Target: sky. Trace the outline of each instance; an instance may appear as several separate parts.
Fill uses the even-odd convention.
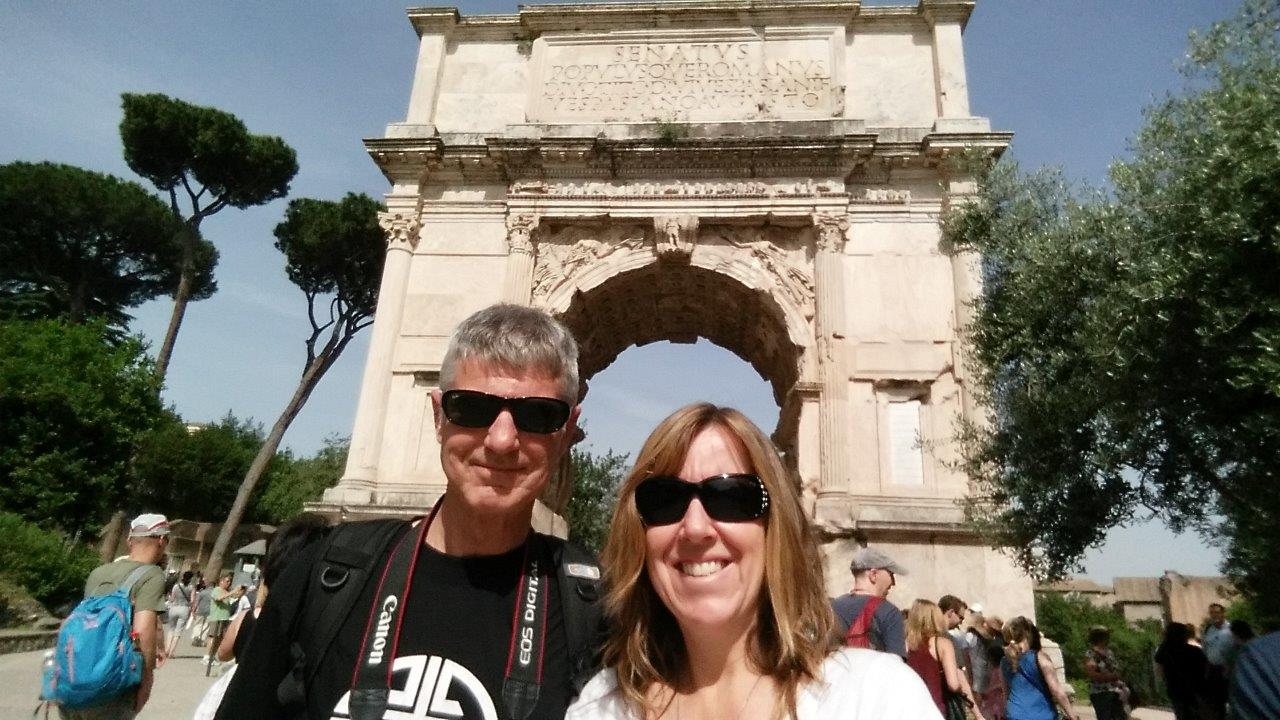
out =
[[[136,0],[131,2],[53,3],[19,0],[0,6],[0,161],[57,161],[140,181],[123,162],[118,133],[122,92],[158,92],[235,113],[254,133],[280,135],[297,151],[300,169],[289,196],[337,199],[349,191],[380,197],[389,188],[361,144],[405,117],[417,39],[399,1],[278,3]],[[1124,156],[1146,105],[1183,84],[1176,67],[1185,54],[1187,31],[1230,15],[1237,0],[1079,0],[1067,1],[980,0],[964,34],[972,113],[990,118],[994,129],[1014,131],[1012,155],[1025,169],[1057,164],[1079,183],[1103,184],[1111,160]],[[206,220],[201,230],[220,249],[217,295],[189,306],[163,395],[188,422],[214,421],[229,412],[271,425],[294,390],[305,359],[306,309],[302,293],[285,278],[283,257],[273,248],[272,228],[281,220],[286,200],[243,211],[228,209]],[[628,350],[592,380],[583,411],[590,448],[634,454],[650,429],[670,411],[696,399],[738,406],[769,432],[779,412],[768,385],[751,367],[727,351],[701,340],[692,346],[661,343]],[[1221,553],[1193,535],[1175,535],[1158,523],[1137,518],[1085,558],[1085,575],[1099,580],[1177,570],[1186,574],[1213,574]],[[369,337],[366,330],[327,374],[285,437],[284,445],[299,454],[313,453],[329,436],[349,436]],[[157,300],[135,309],[131,328],[159,347],[172,304]],[[515,2],[481,1],[456,3],[464,14],[514,12]]]

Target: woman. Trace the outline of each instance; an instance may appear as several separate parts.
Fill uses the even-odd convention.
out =
[[[1098,720],[1124,720],[1126,716],[1122,699],[1124,688],[1119,664],[1109,647],[1110,630],[1103,626],[1095,626],[1088,631],[1089,648],[1086,650],[1084,664],[1085,673],[1090,683],[1090,701]]]
[[[986,684],[979,698],[980,711],[989,720],[1005,720],[1008,690],[1004,676],[1000,669],[1001,662],[1004,656],[1003,620],[995,615],[985,619],[984,628],[988,635],[986,642],[982,649],[986,654],[986,659],[989,668]]]
[[[182,632],[190,617],[190,613],[195,597],[195,588],[192,582],[193,571],[186,571],[168,592],[166,599],[166,611],[165,630],[166,642],[164,656],[169,658],[174,656]]]
[[[662,421],[649,437],[623,484],[602,557],[606,583],[605,608],[611,624],[604,652],[606,669],[591,680],[568,711],[568,720],[700,720],[767,720],[776,718],[920,720],[940,718],[922,683],[895,656],[864,650],[833,648],[832,623],[816,542],[802,510],[799,494],[766,437],[739,412],[703,403],[687,406]]]
[[[917,599],[908,612],[906,641],[907,651],[906,662],[922,679],[939,711],[945,716],[947,712],[944,688],[951,693],[960,693],[967,690],[960,681],[961,673],[957,663],[955,648],[947,632],[946,620],[937,604],[927,600]],[[974,708],[977,720],[984,720],[973,697],[964,695],[969,705]]]
[[[1189,642],[1191,633],[1186,624],[1173,622],[1168,624],[1162,641],[1155,654],[1155,659],[1171,702],[1176,720],[1201,720],[1208,664],[1206,655],[1200,647]]]
[[[1023,616],[1012,618],[1003,628],[1006,642],[1005,658],[1001,660],[1001,669],[1007,685],[1009,694],[1006,706],[1006,717],[1010,720],[1057,720],[1054,703],[1068,719],[1076,720],[1070,701],[1057,679],[1056,671],[1048,655],[1041,649],[1039,632],[1031,621]]]

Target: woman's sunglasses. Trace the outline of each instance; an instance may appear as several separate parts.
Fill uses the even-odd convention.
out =
[[[555,398],[535,397],[506,398],[477,391],[456,389],[445,391],[441,397],[441,409],[446,418],[455,425],[470,428],[488,428],[504,408],[509,410],[516,428],[523,432],[546,434],[555,432],[564,426],[570,416],[571,408],[567,402]]]
[[[696,496],[711,519],[723,522],[743,522],[757,519],[765,515],[769,506],[769,495],[759,477],[753,474],[740,473],[713,476],[696,483],[687,482],[676,477],[664,475],[651,476],[637,485],[634,495],[635,505],[643,523],[647,526],[669,525],[680,521],[684,516],[692,499]]]

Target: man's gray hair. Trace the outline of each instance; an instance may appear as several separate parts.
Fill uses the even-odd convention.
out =
[[[460,323],[452,336],[441,367],[440,387],[447,390],[452,388],[458,366],[464,361],[475,360],[507,369],[537,371],[560,380],[561,398],[573,404],[578,402],[578,350],[574,338],[565,326],[545,311],[527,306],[503,303],[490,306],[473,314]]]

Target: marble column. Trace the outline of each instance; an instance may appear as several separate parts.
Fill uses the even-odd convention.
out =
[[[849,223],[845,215],[821,214],[813,217],[816,232],[815,273],[817,347],[821,387],[819,402],[819,451],[821,470],[818,500],[821,507],[825,498],[834,499],[847,497],[849,480],[848,453],[848,369],[844,354],[845,320],[845,305],[843,251]]]
[[[534,264],[536,251],[533,236],[539,224],[540,217],[530,214],[509,215],[506,222],[507,230],[508,255],[503,285],[503,298],[505,302],[528,305],[531,300]]]
[[[406,297],[412,255],[420,235],[420,221],[416,210],[409,208],[379,213],[379,223],[387,235],[388,243],[379,296],[352,434],[350,450],[343,478],[336,487],[325,492],[325,500],[333,502],[369,502],[377,479],[383,427],[392,377],[395,341],[400,329]]]

